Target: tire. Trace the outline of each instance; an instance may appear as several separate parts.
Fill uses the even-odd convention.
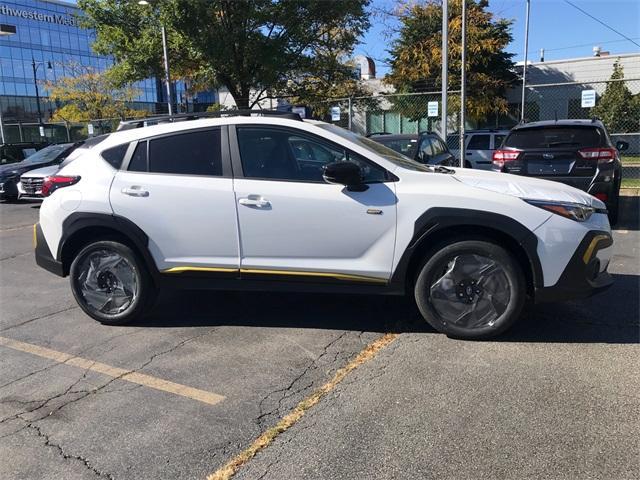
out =
[[[618,222],[619,216],[619,207],[620,181],[618,181],[613,188],[612,197],[607,206],[609,222],[611,226],[615,226]]]
[[[485,339],[499,335],[511,327],[521,314],[526,298],[526,281],[520,265],[513,255],[503,248],[486,240],[466,240],[458,239],[433,250],[426,259],[418,273],[415,284],[414,293],[417,305],[424,319],[438,331],[454,338],[467,339]]]
[[[125,245],[116,241],[98,241],[85,246],[75,257],[70,268],[70,281],[73,294],[78,304],[87,315],[104,324],[115,325],[123,325],[141,318],[152,308],[157,292],[148,272],[143,263],[132,249]]]
[[[472,169],[473,169],[473,165],[469,161],[465,161],[465,168]]]

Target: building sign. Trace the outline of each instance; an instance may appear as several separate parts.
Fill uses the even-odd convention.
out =
[[[331,121],[339,121],[341,116],[340,107],[338,106],[334,106],[336,107],[331,107]]]
[[[10,16],[31,20],[68,26],[79,27],[78,19],[71,15],[66,14],[44,13],[33,10],[28,10],[15,8],[5,5],[0,5],[0,14]]]
[[[596,103],[596,90],[583,90],[581,93],[581,108],[588,108],[595,107]]]
[[[437,101],[429,101],[428,104],[428,117],[438,117],[439,109],[439,105]]]

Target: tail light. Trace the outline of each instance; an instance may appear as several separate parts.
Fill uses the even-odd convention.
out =
[[[516,161],[522,152],[522,150],[513,149],[511,150],[494,150],[492,160],[494,166],[501,168],[504,166],[505,162]]]
[[[615,158],[616,154],[616,150],[613,148],[587,148],[578,150],[578,154],[584,159],[597,161],[597,163],[607,163],[612,162]]]
[[[79,176],[63,176],[58,175],[54,176],[50,176],[46,177],[43,183],[41,191],[42,195],[46,197],[49,196],[58,189],[76,184],[78,183],[81,177]]]
[[[600,200],[606,202],[608,199],[608,194],[606,193],[595,193],[594,196]]]

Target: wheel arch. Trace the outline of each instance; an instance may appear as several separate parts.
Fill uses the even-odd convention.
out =
[[[510,217],[490,212],[451,208],[435,208],[427,211],[416,220],[412,239],[399,261],[391,280],[394,285],[403,284],[406,291],[412,286],[418,269],[426,257],[439,246],[455,238],[477,239],[482,238],[496,243],[511,252],[519,263],[525,275],[529,295],[534,296],[536,290],[544,285],[542,268],[537,252],[537,237],[526,227]]]
[[[113,215],[94,213],[75,213],[66,218],[63,223],[63,234],[58,247],[57,258],[62,262],[62,269],[65,276],[69,274],[70,267],[76,254],[85,246],[92,241],[103,240],[117,240],[131,248],[142,260],[155,283],[158,275],[158,270],[148,248],[148,236],[134,223],[124,218]]]

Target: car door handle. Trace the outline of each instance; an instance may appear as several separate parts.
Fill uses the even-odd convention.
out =
[[[134,197],[148,197],[149,195],[149,191],[145,190],[141,186],[133,185],[135,186],[127,187],[123,188],[121,191],[123,194],[128,195]]]
[[[238,202],[242,205],[251,207],[264,208],[268,207],[271,205],[269,201],[264,199],[261,197],[254,196],[250,196],[246,198],[240,198]]]

